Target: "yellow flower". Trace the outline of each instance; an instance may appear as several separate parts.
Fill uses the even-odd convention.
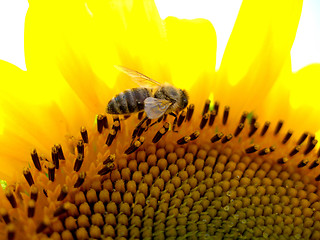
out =
[[[26,18],[25,39],[26,72],[2,60],[0,66],[1,78],[6,80],[0,91],[1,141],[0,179],[6,180],[7,188],[0,193],[0,239],[86,239],[90,238],[123,239],[193,239],[201,238],[234,239],[258,237],[276,239],[280,236],[310,239],[320,239],[319,163],[319,154],[315,149],[320,110],[317,104],[317,78],[320,74],[319,65],[311,65],[295,73],[291,73],[290,50],[295,36],[303,1],[244,1],[225,52],[219,71],[215,71],[216,36],[212,25],[204,19],[184,20],[171,17],[161,21],[153,1],[56,1],[52,3],[34,0],[30,4]],[[116,94],[135,86],[128,76],[118,72],[114,65],[121,65],[140,72],[158,81],[162,80],[188,91],[190,104],[177,118],[177,132],[171,131],[174,118],[169,115],[162,119],[143,123],[132,140],[132,134],[142,115],[116,118],[104,113],[107,102]]]

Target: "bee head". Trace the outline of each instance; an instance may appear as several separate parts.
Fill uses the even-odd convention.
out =
[[[181,108],[183,109],[187,107],[188,103],[188,101],[189,97],[187,92],[185,91],[187,90],[180,90],[181,92]]]

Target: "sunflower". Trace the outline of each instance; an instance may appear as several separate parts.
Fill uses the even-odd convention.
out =
[[[3,188],[0,199],[0,239],[7,239],[199,239],[249,239],[253,238],[288,239],[320,239],[319,159],[320,153],[316,151],[319,111],[316,102],[316,78],[320,76],[319,65],[310,65],[296,73],[291,72],[290,54],[301,12],[302,1],[244,1],[226,49],[219,71],[215,71],[216,37],[213,26],[205,19],[184,20],[171,17],[161,20],[153,1],[58,1],[52,3],[31,0],[25,23],[25,52],[27,72],[3,61],[0,65],[2,78],[6,80],[1,89],[1,176]],[[139,125],[144,113],[127,116],[111,116],[104,111],[108,100],[126,89],[135,87],[130,78],[116,70],[115,65],[128,67],[159,81],[163,80],[189,92],[189,105],[175,118],[169,115]]]

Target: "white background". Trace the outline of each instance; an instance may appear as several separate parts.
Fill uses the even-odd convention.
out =
[[[210,20],[213,24],[217,33],[217,42],[218,46],[217,53],[217,62],[216,69],[219,68],[224,49],[226,45],[242,1],[240,0],[155,0],[162,18],[169,16],[175,16],[181,18],[187,18],[189,19],[202,17]],[[24,43],[23,39],[24,25],[24,20],[28,7],[28,0],[0,0],[0,59],[7,61],[14,64],[22,69],[26,69],[24,58]],[[294,72],[306,65],[317,62],[320,63],[320,0],[305,0],[303,6],[302,14],[296,38],[291,52],[292,56],[292,66]]]

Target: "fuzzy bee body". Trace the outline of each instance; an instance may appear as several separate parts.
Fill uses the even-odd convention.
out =
[[[179,89],[169,84],[161,84],[140,73],[130,69],[123,67],[117,66],[118,69],[122,71],[128,75],[142,87],[136,88],[126,90],[118,94],[113,98],[109,102],[107,108],[107,113],[112,114],[118,115],[123,114],[129,114],[144,111],[149,119],[155,119],[161,117],[164,113],[178,112],[185,108],[188,104],[188,96],[185,90]]]

